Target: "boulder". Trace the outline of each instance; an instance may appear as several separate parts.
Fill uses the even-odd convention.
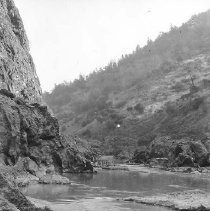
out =
[[[157,138],[153,141],[151,143],[144,152],[136,153],[135,158],[136,162],[140,162],[144,161],[144,163],[149,163],[158,165],[162,163],[165,167],[171,167],[169,166],[180,167],[184,166],[191,167],[203,167],[210,166],[210,153],[209,153],[207,148],[207,144],[205,144],[200,140],[195,140],[190,138],[174,139],[168,136],[166,137],[161,137]],[[163,158],[165,162],[162,162]],[[159,162],[160,160],[161,159],[161,162]]]

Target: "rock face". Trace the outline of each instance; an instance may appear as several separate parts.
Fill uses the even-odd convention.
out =
[[[157,138],[152,142],[146,150],[138,152],[135,154],[134,159],[135,162],[146,162],[159,164],[169,166],[179,167],[184,166],[197,167],[201,166],[202,167],[210,166],[210,151],[209,153],[207,146],[206,148],[207,142],[203,143],[202,141],[198,140],[194,140],[189,138],[185,138],[177,140],[171,138],[167,136],[168,137],[163,137]]]
[[[38,177],[41,177],[46,174],[57,172],[72,172],[93,171],[92,166],[88,160],[74,147],[70,144],[75,138],[66,138],[59,135],[59,126],[57,121],[48,111],[47,107],[43,106],[40,84],[36,74],[34,65],[29,50],[28,40],[19,13],[12,0],[0,0],[0,164],[11,166],[16,166],[20,169],[24,170]]]
[[[0,88],[8,90],[18,96],[22,97],[26,100],[30,102],[41,102],[41,91],[40,84],[38,78],[36,74],[35,67],[31,56],[29,53],[29,46],[28,41],[20,15],[12,0],[0,0]]]
[[[37,104],[29,104],[18,97],[12,98],[9,97],[0,93],[0,151],[1,163],[12,166],[16,166],[38,177],[47,174],[45,173],[62,172],[80,172],[88,170],[92,172],[92,167],[89,161],[84,158],[77,150],[77,149],[71,146],[71,142],[74,141],[61,136],[60,137],[58,121],[48,112],[47,107]]]
[[[42,208],[37,208],[12,184],[10,183],[0,174],[0,210],[3,211],[50,211],[50,209],[46,208],[40,209]]]
[[[16,188],[15,184],[22,185],[27,185],[29,181],[43,181],[46,183],[57,183],[68,184],[69,180],[60,176],[55,173],[93,171],[92,165],[78,149],[70,143],[75,142],[73,137],[68,138],[62,137],[59,133],[59,126],[57,121],[48,111],[47,107],[43,105],[40,84],[35,71],[35,67],[31,56],[29,53],[29,47],[28,42],[20,15],[12,0],[0,0],[0,210],[28,211],[49,210],[48,208],[42,209],[37,208]]]

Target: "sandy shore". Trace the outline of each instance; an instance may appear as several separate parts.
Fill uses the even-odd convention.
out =
[[[204,192],[200,190],[189,190],[191,191],[177,192],[172,193],[150,196],[143,197],[139,197],[133,196],[135,197],[124,198],[123,201],[139,203],[154,206],[160,206],[170,208],[176,210],[180,210],[203,211],[210,211],[210,192]],[[189,172],[189,167],[181,167],[173,169],[173,171],[169,170],[162,169],[159,167],[149,167],[142,165],[118,165],[120,166],[115,166],[115,170],[122,170],[124,169],[128,171],[133,171],[148,174],[152,173],[157,174],[174,174],[184,176],[188,176],[190,175],[194,177],[201,177],[210,180],[210,170],[206,168],[200,169],[195,169],[191,168]],[[209,189],[210,191],[210,186]]]
[[[205,211],[210,211],[210,193],[208,193],[198,190],[192,190],[194,191],[177,192],[168,194],[164,194],[157,196],[136,197],[134,197],[124,198],[123,201],[135,202],[138,203],[155,206],[161,206],[170,208],[176,210],[184,210]]]
[[[131,197],[122,199],[122,201],[129,202],[133,202],[156,207],[160,206],[169,208],[173,210],[177,210],[188,211],[186,210],[193,211],[210,211],[210,193],[206,193],[202,191],[198,190],[192,190],[194,191],[177,192],[168,194],[164,194],[157,196],[137,197]],[[52,209],[57,207],[54,204],[54,206],[49,202],[42,200],[36,199],[29,197],[27,197],[32,203],[38,207],[43,208],[46,206]]]

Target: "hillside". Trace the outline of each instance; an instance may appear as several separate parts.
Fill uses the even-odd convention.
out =
[[[112,62],[105,67],[98,70],[85,77],[81,76],[73,82],[67,82],[55,86],[54,90],[50,93],[44,93],[44,99],[57,117],[61,126],[61,131],[65,134],[73,133],[81,137],[85,137],[91,143],[93,147],[98,148],[106,154],[112,154],[118,157],[126,159],[131,158],[135,150],[141,150],[148,146],[155,138],[163,136],[169,136],[176,139],[189,138],[202,140],[202,143],[210,139],[210,111],[209,113],[210,94],[210,11],[194,16],[180,27],[172,27],[169,32],[160,34],[155,41],[148,40],[147,45],[141,48],[137,46],[135,51],[131,54],[123,56],[118,62]]]

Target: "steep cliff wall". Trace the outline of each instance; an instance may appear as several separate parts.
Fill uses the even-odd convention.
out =
[[[25,170],[38,177],[44,175],[48,172],[54,173],[57,172],[79,172],[89,170],[91,166],[89,161],[86,160],[76,147],[72,146],[74,139],[72,138],[66,138],[59,135],[59,126],[57,121],[48,111],[46,107],[36,103],[34,104],[29,104],[17,97],[12,98],[0,92],[0,163],[11,166],[19,166],[19,169]]]
[[[41,102],[41,90],[39,80],[36,74],[35,67],[31,56],[29,53],[29,45],[28,41],[20,15],[12,0],[0,0],[0,89],[6,89],[18,96],[22,97],[26,100],[30,102]]]
[[[42,105],[41,90],[39,80],[36,74],[35,67],[31,56],[29,52],[29,46],[28,41],[20,15],[12,0],[0,0],[0,164],[17,167],[21,170],[27,171],[35,176],[40,177],[48,173],[63,172],[79,172],[88,170],[92,172],[92,167],[89,161],[86,159],[84,154],[80,153],[75,145],[75,138],[60,137],[58,121],[48,112],[47,107]]]
[[[67,138],[60,135],[58,121],[48,111],[47,107],[42,105],[41,90],[39,80],[36,74],[35,68],[29,49],[28,41],[20,15],[12,0],[0,0],[0,210],[18,210],[22,211],[33,210],[49,210],[48,208],[42,209],[36,208],[16,187],[16,185],[26,185],[32,180],[39,182],[46,181],[59,183],[70,182],[57,174],[64,172],[93,172],[92,166],[86,155],[82,152],[80,152],[75,144],[75,137],[71,137]],[[53,181],[48,180],[54,177]]]

